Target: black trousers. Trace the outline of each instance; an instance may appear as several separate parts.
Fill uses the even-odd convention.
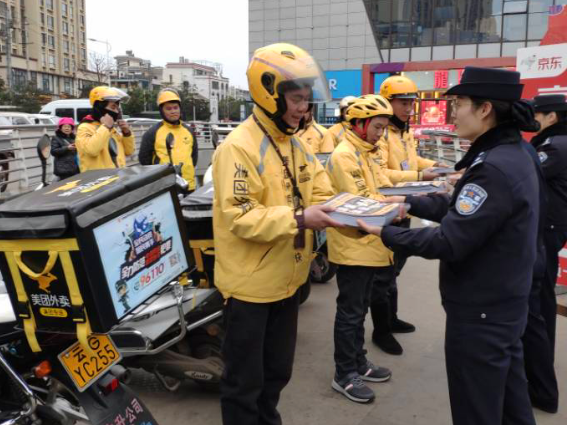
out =
[[[225,368],[221,382],[221,411],[224,425],[280,425],[282,421],[277,409],[281,392],[291,378],[296,344],[299,297],[297,293],[293,297],[277,302],[262,304],[229,299],[225,310],[226,332],[223,350]]]
[[[533,281],[530,295],[528,320],[525,332],[522,338],[524,349],[525,370],[528,381],[528,387],[531,398],[541,404],[551,408],[558,405],[558,386],[554,367],[553,348],[549,339],[548,331],[545,320],[541,313],[542,301],[541,297],[542,281]]]
[[[567,242],[567,229],[546,229],[544,236],[544,242],[546,250],[546,273],[541,288],[541,314],[545,321],[553,355],[555,350],[556,323],[557,313],[557,303],[555,291],[559,262],[559,253]]]
[[[447,317],[445,351],[452,417],[454,425],[536,425],[528,393],[527,382],[524,369],[523,349],[521,339],[525,329],[527,317],[523,316],[519,319],[495,322],[485,319],[458,320]]]
[[[393,272],[393,267],[375,267],[339,265],[337,273],[337,281],[339,292],[337,299],[337,306],[334,331],[336,376],[339,380],[356,373],[367,363],[366,352],[364,348],[365,337],[364,324],[366,315],[374,293],[373,289],[376,281],[385,281],[389,286],[389,278],[383,276],[391,276]]]
[[[384,292],[384,282],[378,281],[375,287],[375,292],[372,297],[371,312],[374,325],[374,330],[375,334],[387,334],[391,333],[391,324],[393,320],[397,319],[398,307],[398,298],[397,279],[407,261],[407,257],[398,253],[394,253],[394,261],[393,270],[394,274],[387,285],[387,290]],[[410,228],[411,219],[404,219],[396,226],[404,228]]]

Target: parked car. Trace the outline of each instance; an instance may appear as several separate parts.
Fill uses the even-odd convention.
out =
[[[34,125],[35,123],[31,115],[32,114],[17,112],[0,112],[0,117],[4,117],[9,121],[9,125],[15,126],[24,125]]]
[[[59,118],[60,117],[41,114],[30,114],[31,118],[34,120],[35,124],[42,125],[57,125]]]
[[[92,110],[89,99],[67,99],[63,100],[59,100],[53,101],[43,106],[40,111],[40,114],[59,117],[69,117],[74,119],[78,123],[86,116],[90,114]]]

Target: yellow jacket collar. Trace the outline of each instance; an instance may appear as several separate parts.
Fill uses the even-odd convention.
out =
[[[167,120],[162,120],[163,124],[166,128],[176,129],[180,127],[182,122],[183,121],[179,121],[179,124],[172,124],[166,121]]]
[[[363,140],[350,129],[345,132],[345,137],[350,143],[354,145],[357,150],[363,153],[374,152],[378,150],[378,142],[375,146]]]
[[[287,135],[283,133],[279,130],[275,124],[258,106],[254,106],[253,113],[258,119],[262,125],[272,138],[277,142],[285,142],[290,140],[292,136]]]

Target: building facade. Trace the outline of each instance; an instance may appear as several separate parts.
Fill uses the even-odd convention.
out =
[[[566,5],[566,0],[318,0],[249,0],[249,51],[251,55],[255,49],[267,44],[283,41],[293,43],[310,51],[325,70],[359,69],[364,64],[376,63],[501,57],[514,56],[518,48],[537,45],[547,30],[547,18],[553,6]]]
[[[191,61],[185,57],[180,57],[178,62],[174,62],[167,63],[163,71],[163,77],[162,84],[165,86],[171,86],[179,88],[186,88],[197,93],[210,101],[214,99],[219,101],[225,98],[229,95],[229,79],[222,76],[222,65],[203,61]]]
[[[0,67],[0,77],[8,84],[15,88],[30,82],[51,97],[55,99],[67,96],[78,96],[84,86],[91,86],[96,80],[96,75],[88,70],[88,64],[85,7],[85,0],[0,0],[0,50],[1,54]],[[6,52],[10,48],[11,54],[11,79],[7,74],[8,65]]]
[[[163,72],[163,67],[152,67],[151,61],[136,57],[131,49],[124,55],[117,56],[114,58],[116,62],[116,68],[111,75],[111,85],[117,87],[122,88],[127,90],[136,87],[146,90],[158,90],[161,86],[161,80]]]
[[[337,103],[345,95],[358,95],[377,90],[382,81],[390,75],[400,73],[407,75],[419,85],[423,102],[418,102],[416,118],[421,124],[422,104],[441,112],[440,122],[449,123],[450,110],[440,100],[446,90],[458,82],[463,69],[467,65],[514,68],[517,49],[539,45],[548,28],[549,17],[560,12],[567,4],[567,0],[255,0],[249,0],[249,55],[261,46],[277,42],[289,42],[304,48],[314,56],[325,71],[334,102],[325,106],[319,118],[326,121],[332,120],[338,114]]]

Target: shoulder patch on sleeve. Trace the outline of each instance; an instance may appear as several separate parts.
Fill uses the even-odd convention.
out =
[[[466,216],[474,214],[482,205],[486,200],[488,196],[486,191],[480,186],[475,184],[466,184],[462,189],[458,196],[457,200],[455,204],[457,212],[462,215]]]
[[[486,158],[486,152],[481,152],[474,160],[470,166],[469,168],[472,168],[484,162]]]
[[[543,152],[539,152],[538,155],[540,162],[541,163],[543,164],[548,158],[548,157],[547,153]]]

